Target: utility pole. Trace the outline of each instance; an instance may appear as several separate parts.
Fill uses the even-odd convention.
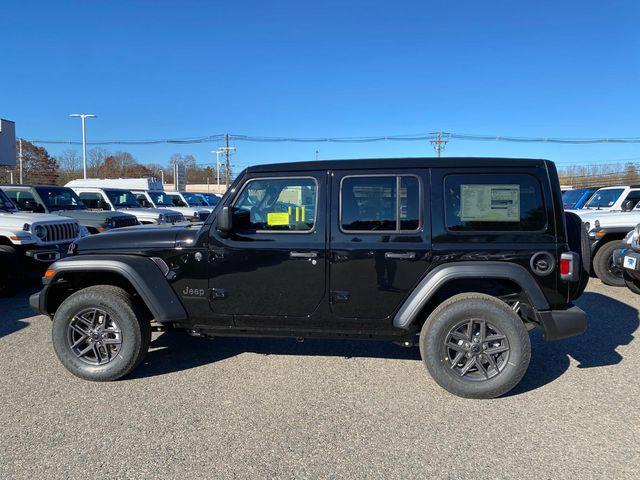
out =
[[[225,153],[225,163],[226,163],[225,167],[226,171],[225,173],[226,187],[228,188],[230,184],[231,169],[230,160],[230,151],[235,151],[238,149],[235,147],[229,147],[229,136],[228,132],[225,136],[225,146],[219,149]]]
[[[23,157],[22,144],[22,140],[23,139],[19,138],[19,183],[23,185]]]
[[[86,118],[96,118],[96,115],[92,114],[70,114],[69,117],[77,117],[81,118],[82,124],[82,140],[83,162],[83,171],[84,179],[88,178],[87,177],[87,162],[86,139],[86,128],[85,124]]]
[[[437,132],[435,140],[430,140],[430,143],[435,146],[434,147],[436,151],[438,159],[439,158],[441,157],[441,151],[445,149],[447,144],[449,140],[444,140],[443,141],[441,132]]]

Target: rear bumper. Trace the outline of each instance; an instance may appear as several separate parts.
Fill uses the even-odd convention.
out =
[[[544,337],[546,341],[558,340],[582,334],[587,329],[587,314],[577,306],[572,306],[566,310],[553,310],[537,312],[537,315],[544,332]]]

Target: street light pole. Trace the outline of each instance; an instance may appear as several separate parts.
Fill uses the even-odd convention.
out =
[[[92,114],[70,114],[69,117],[77,117],[81,118],[82,128],[82,142],[83,164],[83,178],[86,179],[87,177],[87,162],[86,139],[86,126],[85,124],[86,118],[96,118],[96,115]]]
[[[211,153],[216,153],[216,163],[217,183],[218,188],[220,185],[220,165],[219,158],[222,153],[223,153],[221,149],[211,151]],[[220,192],[215,192],[218,193]]]

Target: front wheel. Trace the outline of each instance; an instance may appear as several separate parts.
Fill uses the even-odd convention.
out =
[[[623,268],[616,265],[613,258],[613,254],[615,250],[628,246],[622,240],[615,240],[607,243],[598,250],[593,259],[593,268],[596,275],[601,281],[607,285],[621,287],[625,286],[623,275]]]
[[[531,350],[529,335],[520,318],[508,305],[495,297],[478,293],[467,293],[454,296],[441,304],[434,310],[424,323],[419,339],[421,356],[430,374],[438,384],[452,394],[467,398],[495,398],[509,391],[518,384],[524,375],[530,362]]]
[[[74,293],[62,303],[56,312],[53,321],[52,337],[54,349],[59,359],[68,371],[81,378],[94,381],[108,381],[115,380],[129,373],[138,366],[148,351],[151,337],[151,328],[150,323],[143,313],[136,306],[127,292],[118,287],[102,285],[89,287]]]

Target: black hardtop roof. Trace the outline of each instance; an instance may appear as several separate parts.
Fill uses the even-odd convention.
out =
[[[327,170],[343,170],[409,168],[442,167],[446,168],[459,167],[512,167],[516,166],[527,167],[542,167],[553,162],[542,159],[512,158],[477,157],[448,157],[444,158],[430,157],[408,157],[406,158],[388,158],[354,159],[309,161],[256,165],[246,168],[247,173],[294,171]]]

